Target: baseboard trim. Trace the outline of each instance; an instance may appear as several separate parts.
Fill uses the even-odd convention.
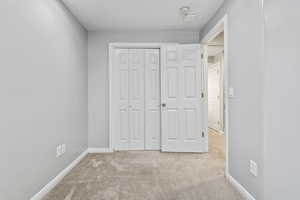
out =
[[[88,150],[86,150],[82,153],[73,161],[64,169],[54,178],[46,185],[37,193],[29,200],[40,200],[58,184],[73,168],[88,154]]]
[[[109,148],[88,148],[88,153],[113,153],[113,150]]]
[[[246,200],[256,200],[241,184],[229,174],[227,172],[226,176],[227,180],[237,189]]]

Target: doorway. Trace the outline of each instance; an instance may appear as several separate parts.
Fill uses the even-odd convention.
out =
[[[213,40],[208,43],[207,51],[208,57],[208,127],[214,131],[220,134],[224,133],[223,129],[224,125],[223,118],[224,120],[224,111],[223,84],[223,80],[224,74],[223,76],[224,60],[224,32],[219,33]]]
[[[216,24],[204,37],[201,42],[206,45],[206,57],[208,61],[208,69],[207,73],[208,77],[208,103],[209,145],[210,149],[214,149],[218,151],[220,156],[224,157],[225,167],[225,175],[227,176],[229,169],[229,162],[228,158],[229,156],[229,152],[228,148],[229,144],[228,135],[229,135],[228,128],[228,71],[228,53],[227,48],[228,28],[227,15],[226,15],[218,21]]]
[[[212,41],[210,41],[207,46],[208,62],[208,71],[207,69],[208,75],[208,122],[209,146],[210,150],[217,151],[218,155],[225,160],[225,140],[223,128],[224,126],[223,120],[224,112],[223,83],[224,53],[224,32],[220,32]]]

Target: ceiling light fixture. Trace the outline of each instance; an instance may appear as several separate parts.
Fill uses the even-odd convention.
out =
[[[190,7],[186,6],[183,7],[182,6],[179,10],[181,16],[184,22],[186,22],[194,20],[197,16],[195,13],[192,13]]]

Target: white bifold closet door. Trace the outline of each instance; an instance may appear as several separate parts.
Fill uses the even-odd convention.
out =
[[[207,127],[207,114],[206,81],[206,67],[205,63],[201,57],[203,50],[201,46],[196,44],[194,45],[168,45],[162,48],[161,61],[161,86],[162,116],[162,151],[171,152],[208,152]]]
[[[115,130],[116,135],[115,148],[117,150],[151,150],[160,149],[160,102],[159,57],[159,49],[115,49],[114,60],[114,90],[115,90],[113,98],[118,99],[118,106],[116,115]]]

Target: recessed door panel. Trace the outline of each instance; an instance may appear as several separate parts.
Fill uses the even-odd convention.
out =
[[[150,111],[151,115],[150,122],[151,135],[152,149],[160,149],[159,144],[160,146],[160,110],[158,109],[154,109]]]
[[[140,92],[142,92],[140,87],[143,80],[141,80],[142,73],[140,69],[132,69],[130,72],[130,99],[133,100],[139,101],[143,94]]]
[[[120,117],[120,131],[119,144],[121,149],[127,149],[129,146],[129,142],[130,138],[129,135],[129,121],[128,110],[126,109],[122,110],[121,109],[119,115]]]
[[[194,98],[196,97],[196,93],[197,85],[196,78],[197,76],[195,66],[184,66],[184,84],[185,98]]]
[[[130,130],[130,149],[128,150],[144,150],[144,110],[138,110],[134,109],[130,111],[130,124],[129,122]]]
[[[120,100],[123,100],[128,101],[128,94],[129,96],[128,91],[129,91],[128,88],[128,83],[129,77],[128,79],[129,73],[128,68],[127,70],[123,69],[121,69],[120,72],[120,82],[119,86],[120,90]]]
[[[156,101],[160,99],[160,88],[159,90],[160,82],[160,73],[159,68],[153,68],[155,69],[151,69],[151,84],[150,82],[151,86],[151,100],[152,100]]]
[[[182,131],[188,133],[184,135],[183,138],[186,141],[196,141],[197,139],[197,129],[198,131],[197,125],[197,121],[199,120],[197,117],[197,110],[195,109],[184,109],[183,120],[184,125],[183,128],[185,129]]]
[[[176,98],[178,95],[178,71],[177,67],[168,67],[167,70],[167,83],[168,85],[167,90],[168,98]]]
[[[170,141],[175,141],[179,140],[178,135],[179,130],[177,126],[179,124],[177,124],[179,120],[179,113],[177,109],[168,109],[167,112],[168,123],[167,124],[167,131],[168,129],[167,139]]]

